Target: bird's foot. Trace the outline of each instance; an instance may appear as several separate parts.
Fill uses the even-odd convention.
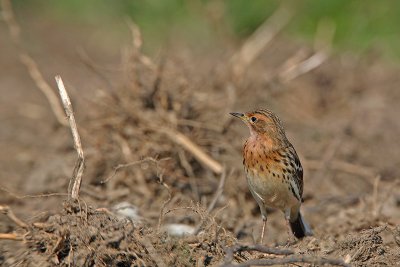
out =
[[[286,243],[284,247],[287,248],[288,248],[297,243],[298,240],[291,236],[289,236]]]

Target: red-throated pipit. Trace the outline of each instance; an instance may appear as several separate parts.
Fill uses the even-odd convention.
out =
[[[245,141],[243,152],[243,163],[249,188],[260,208],[263,221],[262,233],[260,238],[262,244],[267,221],[267,212],[266,207],[270,207],[282,210],[284,212],[286,221],[295,236],[299,238],[312,234],[311,230],[303,218],[300,212],[300,207],[302,202],[303,184],[303,170],[295,149],[286,137],[284,129],[278,117],[271,111],[264,109],[260,109],[255,111],[244,113],[229,113],[232,115],[241,119],[250,129],[250,137]]]

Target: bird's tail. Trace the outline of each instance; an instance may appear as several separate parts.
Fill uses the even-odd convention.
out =
[[[290,226],[293,233],[296,238],[300,239],[306,236],[310,236],[313,235],[312,231],[310,227],[306,221],[304,219],[300,212],[299,212],[297,217],[294,221],[290,221]]]

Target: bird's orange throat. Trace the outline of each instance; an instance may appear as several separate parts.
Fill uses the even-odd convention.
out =
[[[246,140],[246,144],[244,145],[255,149],[259,149],[263,150],[263,152],[267,153],[267,152],[275,150],[277,147],[277,143],[270,137],[264,134],[252,133],[250,137]]]

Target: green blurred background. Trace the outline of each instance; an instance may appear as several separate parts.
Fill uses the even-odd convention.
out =
[[[285,29],[284,33],[301,40],[313,41],[318,23],[322,18],[329,18],[336,24],[336,31],[333,43],[336,50],[348,50],[354,53],[363,53],[373,50],[383,54],[386,58],[398,60],[400,56],[400,1],[351,0],[300,0],[296,1],[238,0],[147,0],[60,0],[56,1],[42,0],[17,0],[13,2],[16,10],[28,10],[34,14],[39,13],[43,16],[69,23],[83,23],[105,27],[110,26],[112,31],[114,24],[122,21],[124,17],[131,17],[141,28],[146,41],[144,49],[153,50],[156,46],[166,42],[172,33],[192,42],[206,42],[224,36],[233,40],[239,40],[254,31],[280,4],[284,3],[295,10],[295,15],[290,24]]]

